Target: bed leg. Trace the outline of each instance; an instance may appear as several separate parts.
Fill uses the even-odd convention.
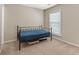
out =
[[[50,38],[52,41],[52,27],[51,30]]]
[[[18,39],[18,29],[19,27],[17,25],[17,41]]]
[[[52,41],[52,34],[50,38],[51,38]]]
[[[21,49],[21,41],[19,39],[19,52]]]

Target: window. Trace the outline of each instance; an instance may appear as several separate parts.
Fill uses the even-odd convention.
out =
[[[57,35],[61,35],[61,14],[58,10],[58,12],[53,13],[49,15],[49,26],[52,27],[52,34]]]

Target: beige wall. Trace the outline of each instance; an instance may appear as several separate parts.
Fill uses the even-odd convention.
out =
[[[43,25],[44,19],[44,15],[42,14],[44,14],[42,10],[32,8],[24,6],[21,6],[21,5],[17,7],[18,12],[17,10],[18,15],[17,18],[18,16],[17,23],[18,25],[23,26],[36,26]]]
[[[2,27],[2,5],[0,5],[0,50],[1,48],[1,42],[2,36],[1,38],[2,34],[1,36],[2,30],[1,31]]]
[[[16,38],[16,17],[17,15],[15,13],[16,9],[15,11],[16,5],[14,9],[12,5],[12,7],[8,5],[5,5],[5,10],[4,14],[5,12],[4,19],[4,40],[6,41],[11,40],[15,40]]]
[[[48,26],[48,20],[49,20],[48,16],[49,14],[58,10],[61,10],[61,33],[62,35],[61,40],[67,41],[71,43],[73,43],[79,45],[79,5],[58,5],[54,7],[49,9],[45,10],[45,26]]]
[[[79,45],[79,5],[75,5],[77,4],[73,5],[62,5],[62,24],[63,30],[62,28],[63,39],[68,41]]]
[[[16,27],[17,25],[22,26],[38,26],[42,24],[43,26],[43,22],[44,16],[43,18],[44,15],[42,14],[44,14],[42,10],[31,8],[26,6],[20,5],[5,5],[5,29],[4,33],[5,31],[5,36],[4,37],[5,41],[17,40],[16,39]]]

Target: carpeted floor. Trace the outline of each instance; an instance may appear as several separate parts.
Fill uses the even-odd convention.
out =
[[[79,48],[65,43],[55,39],[51,40],[53,41],[48,40],[42,41],[41,42],[29,45],[25,43],[22,44],[22,48],[20,52],[18,49],[18,41],[12,42],[5,44],[3,49],[1,55],[78,55],[79,53]]]

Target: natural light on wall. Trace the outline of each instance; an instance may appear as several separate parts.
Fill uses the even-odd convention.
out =
[[[49,26],[52,27],[52,33],[53,35],[57,35],[60,36],[61,34],[61,12],[59,11],[55,12],[51,13],[53,14],[49,14]]]

